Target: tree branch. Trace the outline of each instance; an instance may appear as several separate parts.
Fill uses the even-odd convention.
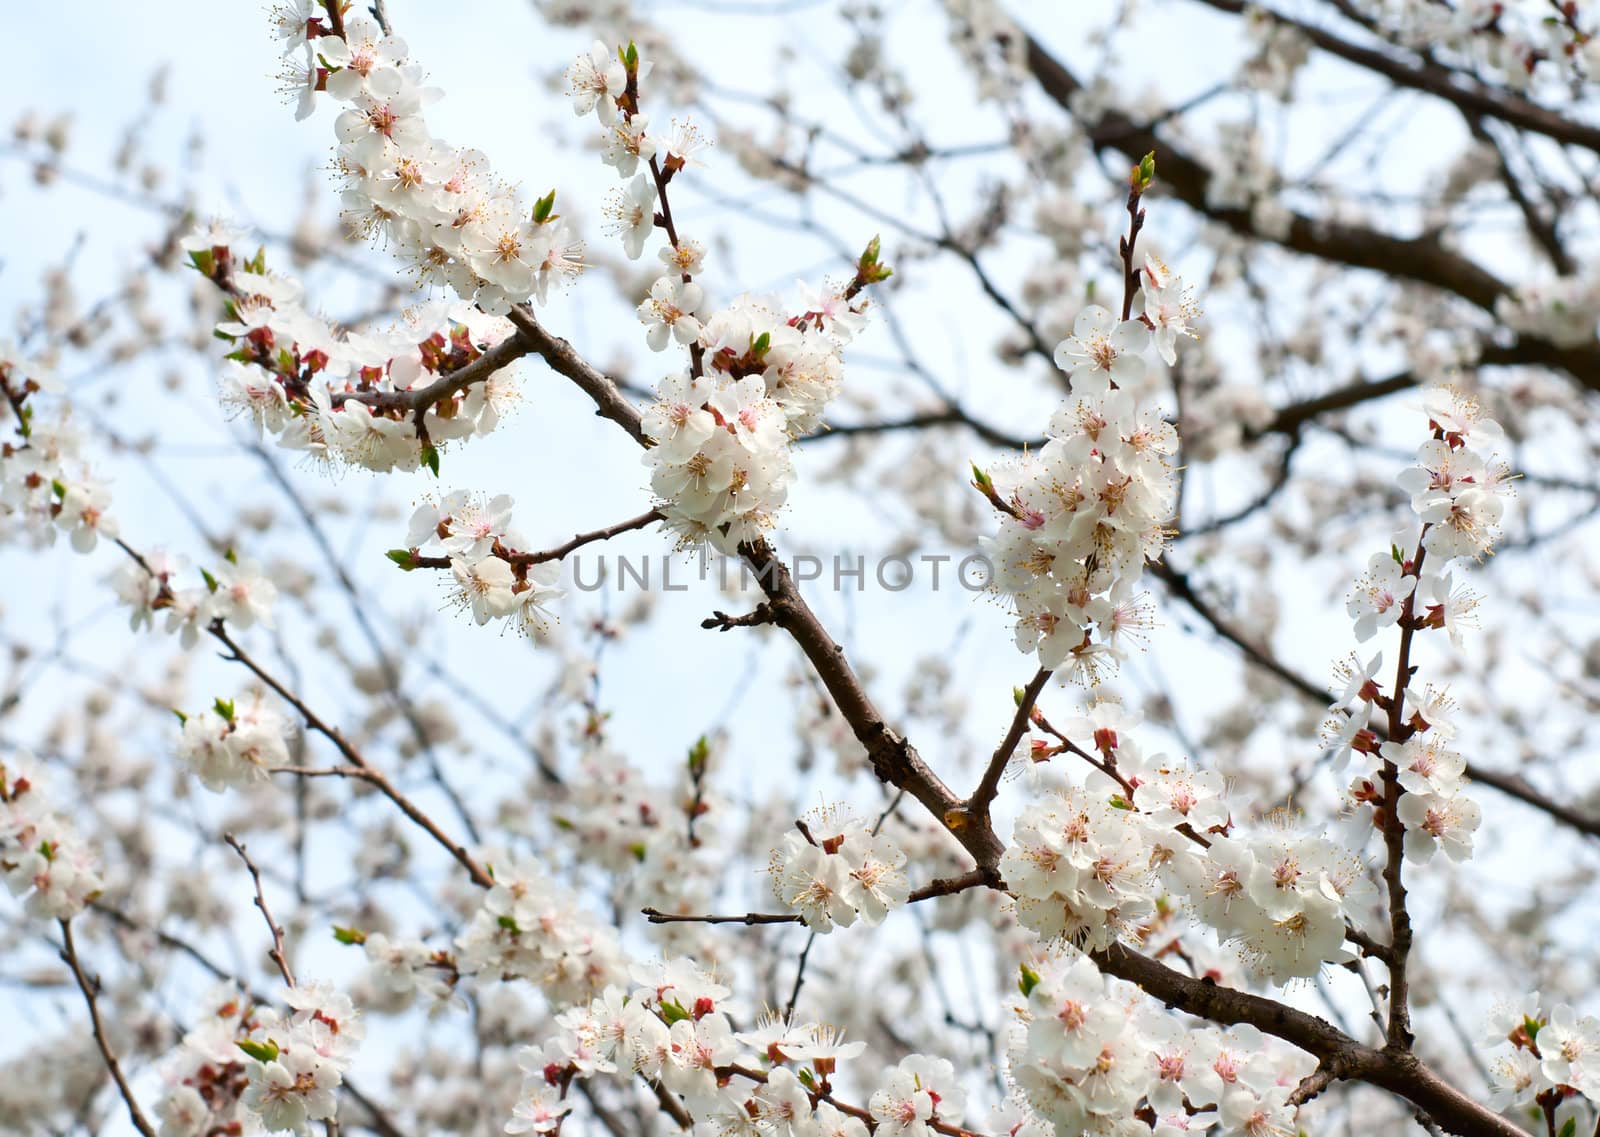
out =
[[[100,985],[97,979],[91,980],[85,973],[78,956],[69,920],[58,921],[63,937],[63,946],[59,956],[70,970],[87,1005],[90,1016],[93,1036],[104,1063],[126,1106],[131,1122],[143,1137],[157,1137],[157,1131],[145,1115],[131,1089],[118,1059],[107,1038],[97,1004],[97,997]]]

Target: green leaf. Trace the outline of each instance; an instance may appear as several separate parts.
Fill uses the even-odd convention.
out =
[[[1576,1116],[1568,1118],[1560,1130],[1558,1137],[1574,1137],[1576,1130]]]
[[[333,929],[333,935],[337,942],[347,945],[360,945],[366,942],[367,936],[365,932],[355,928],[335,925]]]
[[[508,915],[502,915],[497,918],[498,926],[514,934],[520,934],[521,930],[514,918]]]
[[[677,1022],[690,1019],[690,1013],[675,1001],[663,1001],[661,1009],[664,1018],[669,1025]]]
[[[224,700],[217,697],[214,701],[214,708],[219,715],[231,723],[235,718],[235,703],[230,700]]]
[[[190,264],[209,279],[213,275],[215,268],[215,256],[210,249],[191,250],[189,254]]]
[[[622,55],[622,59],[629,74],[632,75],[637,71],[639,63],[639,54],[635,43],[631,40]]]
[[[59,480],[52,480],[51,485],[52,492],[59,499],[64,499],[67,493],[67,487]]]
[[[205,569],[201,567],[200,572],[210,592],[215,593],[219,586],[217,580]]]
[[[697,777],[703,774],[709,757],[709,742],[705,735],[701,735],[691,747],[688,753],[688,767],[691,773]]]
[[[533,220],[535,224],[543,224],[550,220],[552,216],[553,207],[557,191],[553,189],[546,195],[538,199],[533,207]]]
[[[230,547],[223,554],[224,559],[230,563],[237,565],[238,561],[236,551]]]
[[[1404,564],[1404,557],[1402,552],[1397,545],[1391,545],[1391,558],[1398,564]]]
[[[186,724],[188,720],[188,716],[182,711],[176,708],[172,708],[172,712],[179,720],[181,724]]]
[[[410,549],[391,549],[386,552],[386,557],[403,570],[409,572],[414,570],[417,566],[417,555],[415,551]]]
[[[856,275],[860,284],[871,284],[880,283],[893,275],[892,269],[880,263],[881,251],[881,236],[875,235],[858,259]]]
[[[1019,966],[1019,975],[1018,988],[1025,997],[1031,996],[1032,991],[1036,988],[1040,981],[1040,976],[1024,962]]]
[[[769,332],[762,332],[761,335],[754,339],[751,346],[752,354],[758,358],[762,357],[769,351],[771,343],[771,337]]]
[[[280,1053],[278,1046],[270,1040],[263,1042],[258,1042],[246,1039],[237,1041],[236,1046],[250,1057],[264,1063],[275,1061]]]
[[[424,446],[421,453],[421,463],[430,470],[436,478],[439,477],[440,465],[438,449],[430,444]]]

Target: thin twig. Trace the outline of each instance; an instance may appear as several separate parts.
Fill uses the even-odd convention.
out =
[[[1018,699],[1015,713],[1005,735],[993,754],[978,786],[962,808],[967,814],[987,816],[990,806],[997,795],[1000,782],[1018,744],[1026,731],[1035,705],[1042,690],[1052,673],[1050,669],[1041,667],[1036,674],[1022,690]]]
[[[91,980],[85,973],[77,954],[69,919],[58,920],[64,942],[59,956],[71,971],[87,1005],[91,1020],[93,1036],[105,1065],[126,1105],[132,1123],[143,1137],[157,1137],[157,1132],[140,1107],[123,1072],[121,1065],[107,1038],[97,1004],[97,996],[100,986],[98,978]]]
[[[297,985],[288,961],[284,945],[284,931],[274,918],[266,902],[259,870],[248,854],[245,846],[231,833],[223,833],[223,839],[237,854],[243,862],[253,880],[255,891],[254,904],[260,911],[268,927],[273,944],[268,954],[277,966],[287,986],[292,988]]]

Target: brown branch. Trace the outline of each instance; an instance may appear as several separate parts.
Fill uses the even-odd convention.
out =
[[[945,409],[910,415],[904,418],[884,421],[842,424],[826,424],[817,431],[798,440],[802,445],[855,436],[884,434],[948,426],[966,426],[986,442],[1003,448],[1019,450],[1040,447],[1046,440],[1042,438],[1024,438],[1006,432],[973,417],[958,404],[951,402]]]
[[[748,926],[796,923],[803,923],[802,917],[796,913],[781,914],[752,912],[741,915],[691,915],[664,913],[650,906],[640,910],[651,924],[693,923],[714,925],[725,924],[740,924]]]
[[[801,444],[813,444],[835,439],[946,427],[967,427],[986,442],[1001,448],[1014,450],[1039,449],[1048,439],[1044,437],[1024,437],[1009,433],[974,417],[958,404],[952,403],[942,410],[919,413],[884,421],[829,425],[799,440]],[[1327,414],[1353,407],[1413,388],[1418,384],[1415,375],[1407,370],[1381,379],[1357,381],[1331,390],[1323,394],[1280,407],[1263,427],[1244,431],[1244,438],[1249,442],[1274,434],[1296,436],[1309,423]],[[1491,348],[1485,351],[1484,363],[1492,363],[1498,359]]]
[[[1522,1130],[1441,1080],[1409,1052],[1365,1048],[1323,1020],[1274,1001],[1182,974],[1119,943],[1092,955],[1103,971],[1130,981],[1169,1006],[1225,1024],[1247,1023],[1296,1045],[1323,1061],[1337,1061],[1342,1072],[1402,1096],[1461,1137],[1521,1137]],[[789,633],[813,666],[840,713],[864,747],[877,778],[915,797],[972,854],[977,868],[1000,886],[996,869],[1005,848],[987,818],[974,816],[922,759],[911,743],[890,728],[837,644],[801,596],[789,573],[764,540],[740,547],[779,626]],[[546,361],[590,394],[601,416],[611,418],[645,446],[637,409],[623,399],[614,382],[583,360],[566,341],[551,336],[528,314],[513,309],[513,317],[544,339]]]
[[[1258,430],[1246,431],[1246,439],[1254,439],[1269,434],[1297,434],[1305,424],[1328,413],[1349,408],[1415,387],[1417,383],[1415,375],[1408,370],[1381,379],[1355,382],[1329,391],[1322,395],[1296,402],[1279,409],[1268,423]]]
[[[255,892],[254,904],[260,911],[268,927],[273,945],[268,954],[276,965],[287,986],[292,988],[297,985],[288,961],[285,949],[283,928],[276,922],[266,902],[259,870],[248,854],[245,846],[231,833],[223,833],[223,839],[237,854],[243,862],[253,880]]]
[[[513,564],[537,564],[563,559],[577,549],[589,544],[610,539],[621,534],[644,528],[663,519],[662,513],[656,509],[651,509],[633,518],[593,531],[577,534],[567,542],[549,549],[530,554],[516,554],[510,559]]]
[[[99,979],[90,979],[84,971],[78,956],[69,920],[63,919],[58,921],[63,937],[63,946],[59,956],[70,970],[85,1001],[90,1015],[93,1036],[105,1065],[125,1104],[131,1121],[142,1137],[157,1137],[157,1131],[145,1115],[132,1091],[118,1059],[107,1038],[97,1004],[97,997],[100,987]]]
[[[463,391],[533,351],[532,345],[516,335],[511,335],[459,369],[444,374],[426,386],[402,391],[365,392],[355,391],[332,395],[332,402],[335,408],[349,401],[361,402],[377,410],[401,410],[423,414],[441,401]]]
[[[492,887],[493,879],[464,846],[447,835],[434,820],[396,787],[382,771],[370,765],[337,728],[330,726],[299,697],[257,663],[228,633],[220,619],[209,626],[208,632],[228,649],[227,659],[241,664],[297,711],[309,729],[329,740],[348,764],[362,771],[359,776],[371,784],[409,819],[425,831],[467,871],[475,883],[484,888]]]
[[[962,807],[968,814],[987,818],[989,809],[998,792],[1000,782],[1018,744],[1026,732],[1036,702],[1053,671],[1041,667],[1020,694],[1015,713],[1005,734],[994,752],[978,786]]]
[[[769,605],[764,602],[744,616],[731,616],[719,610],[714,610],[713,615],[701,622],[702,629],[725,631],[738,627],[749,627],[775,623],[775,619]]]
[[[1345,940],[1359,947],[1365,955],[1378,959],[1387,964],[1392,960],[1392,950],[1389,945],[1384,944],[1358,929],[1353,925],[1347,922],[1345,930]]]
[[[754,912],[738,915],[702,915],[665,913],[650,907],[640,910],[650,924],[692,923],[709,924],[738,924],[748,926],[796,923],[803,923],[803,918],[797,913],[760,913]],[[998,887],[996,873],[981,869],[974,869],[957,876],[937,879],[908,893],[907,903],[917,903],[936,898],[955,894],[979,887]]]
[[[1245,1023],[1289,1042],[1326,1062],[1335,1063],[1341,1077],[1355,1078],[1394,1092],[1427,1112],[1440,1125],[1462,1137],[1526,1137],[1521,1129],[1446,1083],[1411,1054],[1363,1046],[1321,1018],[1257,995],[1177,972],[1119,943],[1091,954],[1103,971],[1132,983],[1173,1008],[1225,1025]]]
[[[214,978],[232,984],[257,1004],[267,1004],[274,1001],[265,994],[253,990],[251,984],[214,961],[188,941],[150,925],[145,924],[98,899],[91,906],[95,912],[120,928],[137,936],[150,936],[167,949],[184,955]],[[346,1076],[338,1087],[368,1114],[370,1123],[366,1126],[383,1137],[407,1137],[389,1116]]]
[[[614,422],[642,446],[650,445],[641,426],[640,412],[621,393],[614,382],[583,359],[567,340],[552,335],[542,326],[527,306],[513,306],[508,316],[518,328],[524,342],[554,370],[571,380],[595,402],[597,414]]]
[[[1487,769],[1470,761],[1465,772],[1472,781],[1488,786],[1545,813],[1572,828],[1589,836],[1600,838],[1600,819],[1580,812],[1540,791],[1520,775]]]
[[[653,1092],[662,1109],[684,1130],[691,1130],[694,1125],[694,1120],[682,1103],[659,1082],[647,1079],[643,1079]]]
[[[1517,173],[1511,168],[1505,149],[1487,127],[1482,118],[1467,114],[1467,123],[1474,137],[1492,149],[1495,155],[1498,175],[1508,194],[1523,216],[1526,229],[1537,245],[1543,250],[1558,274],[1573,275],[1577,270],[1576,264],[1563,246],[1555,218],[1546,218],[1541,215],[1537,206],[1528,195]]]
[[[1160,151],[1160,183],[1191,208],[1229,229],[1312,257],[1438,288],[1492,313],[1498,300],[1512,291],[1508,284],[1475,262],[1445,247],[1433,236],[1401,238],[1380,231],[1326,218],[1290,212],[1288,226],[1280,233],[1258,232],[1250,208],[1218,207],[1207,202],[1212,175],[1206,166],[1173,143],[1158,138],[1153,128],[1113,108],[1085,128],[1095,149],[1111,148],[1136,159],[1149,151]],[[1509,348],[1516,361],[1563,369],[1585,387],[1600,391],[1600,343],[1563,347],[1523,334]],[[1027,67],[1047,95],[1066,111],[1083,87],[1079,80],[1034,38],[1026,38]]]
[[[1283,664],[1270,652],[1247,638],[1230,624],[1215,608],[1198,593],[1188,576],[1164,558],[1149,565],[1152,574],[1164,582],[1173,596],[1186,604],[1222,639],[1236,647],[1248,663],[1276,677],[1291,689],[1313,702],[1326,706],[1334,701],[1333,693]],[[1495,771],[1469,760],[1465,769],[1467,777],[1516,799],[1589,836],[1600,838],[1600,818],[1585,814],[1541,791],[1518,774]]]
[[[577,534],[565,543],[545,550],[529,553],[506,549],[496,541],[495,554],[514,566],[529,566],[561,560],[576,550],[589,544],[607,540],[624,533],[640,529],[661,520],[664,516],[658,509],[651,509],[640,515],[597,530]],[[412,556],[405,568],[449,569],[452,565],[452,559],[446,556]]]
[[[1413,1039],[1410,1029],[1408,963],[1413,936],[1403,875],[1405,827],[1397,809],[1405,790],[1400,783],[1398,765],[1384,758],[1380,774],[1384,787],[1383,827],[1386,861],[1382,873],[1388,892],[1390,923],[1390,956],[1386,961],[1390,977],[1387,1037],[1391,1048],[1410,1051]],[[1401,743],[1415,730],[1405,722],[1405,698],[1413,672],[1409,662],[1415,630],[1415,590],[1404,599],[1398,623],[1401,630],[1397,664],[1388,709],[1388,736]],[[1414,554],[1403,570],[1418,581],[1427,553],[1420,536]],[[1429,527],[1425,524],[1421,532],[1424,538]]]
[[[1267,13],[1273,21],[1296,30],[1320,49],[1391,80],[1396,85],[1439,97],[1457,106],[1466,115],[1492,117],[1513,126],[1600,154],[1600,127],[1570,119],[1508,91],[1485,86],[1437,63],[1406,60],[1381,50],[1354,44],[1327,30],[1274,11]],[[1254,6],[1246,0],[1199,0],[1215,9],[1239,15]]]

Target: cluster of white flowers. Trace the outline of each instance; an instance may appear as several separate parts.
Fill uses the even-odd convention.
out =
[[[249,998],[231,985],[221,985],[209,991],[201,1001],[198,1019],[184,1035],[178,1047],[161,1063],[163,1080],[168,1088],[158,1107],[162,1137],[203,1137],[207,1134],[242,1131],[246,1120],[240,1100],[248,1084],[246,1070],[249,1060],[239,1046],[259,1024],[257,1008]]]
[[[1534,1112],[1549,1104],[1555,1127],[1561,1132],[1590,1130],[1594,1124],[1594,1108],[1600,1105],[1600,1024],[1593,1016],[1580,1016],[1569,1004],[1561,1003],[1544,1010],[1539,992],[1535,991],[1495,1005],[1490,1011],[1478,1042],[1486,1055],[1491,1088],[1490,1107],[1500,1111]],[[1577,1125],[1568,1119],[1577,1116]]]
[[[1030,78],[1026,63],[1026,37],[1021,33],[1003,5],[996,0],[944,0],[943,6],[948,19],[950,42],[977,79],[979,98],[990,101],[1009,102],[1018,99],[1020,87]]]
[[[1343,836],[1301,832],[1285,817],[1275,817],[1258,831],[1238,831],[1219,776],[1158,754],[1145,757],[1128,731],[1139,719],[1105,700],[1063,727],[1059,747],[1039,742],[1028,751],[1032,762],[1043,762],[1068,749],[1098,766],[1083,785],[1052,790],[1022,810],[1000,865],[1021,924],[1048,942],[1063,942],[1087,951],[1102,950],[1119,938],[1142,944],[1155,920],[1180,905],[1197,922],[1213,929],[1256,974],[1278,982],[1315,975],[1324,963],[1342,961],[1347,923],[1366,928],[1379,905],[1364,862]],[[1064,741],[1082,737],[1088,747]]]
[[[1502,323],[1512,330],[1545,339],[1558,346],[1573,347],[1593,343],[1600,323],[1600,284],[1588,277],[1560,277],[1549,281],[1525,283],[1496,301],[1495,314]]]
[[[1418,449],[1416,465],[1402,473],[1397,482],[1411,497],[1411,505],[1424,527],[1422,546],[1435,561],[1429,568],[1436,576],[1454,558],[1477,560],[1490,553],[1499,536],[1499,524],[1510,489],[1510,470],[1494,456],[1494,446],[1504,437],[1499,425],[1484,414],[1476,400],[1454,389],[1443,387],[1429,390],[1424,406],[1433,436]]]
[[[1115,991],[1086,956],[1047,957],[1037,971],[1025,965],[1021,984],[1026,999],[1019,1005],[1008,1049],[1008,1073],[1027,1106],[1060,1133],[1173,1136],[1215,1130],[1223,1137],[1251,1137],[1295,1133],[1297,1108],[1287,1100],[1296,1084],[1317,1065],[1312,1056],[1285,1046],[1272,1045],[1252,1026],[1193,1028],[1150,1005],[1136,990],[1117,983]]]
[[[872,1131],[891,1137],[933,1137],[935,1126],[958,1127],[964,1117],[966,1091],[949,1060],[912,1053],[886,1073],[864,1108],[837,1100],[832,1083],[840,1062],[858,1058],[866,1047],[844,1040],[837,1030],[824,1024],[764,1015],[751,1030],[735,1031],[731,1021],[738,1013],[728,990],[687,960],[676,959],[634,969],[632,991],[617,986],[557,1017],[557,1033],[542,1046],[525,1048],[518,1060],[528,1075],[509,1133],[553,1131],[565,1109],[561,1095],[572,1080],[623,1071],[634,1072],[675,1096],[692,1119],[718,1132],[758,1133],[797,1137],[865,1137]]]
[[[597,40],[591,51],[578,57],[567,70],[574,113],[580,117],[594,113],[604,131],[602,158],[626,183],[609,197],[605,210],[612,232],[621,239],[627,258],[638,259],[651,232],[666,217],[658,214],[658,186],[664,186],[676,172],[694,161],[694,156],[706,143],[691,123],[675,123],[670,138],[651,132],[650,119],[638,109],[638,83],[649,74],[652,64],[642,59],[635,43],[614,50]],[[687,239],[677,239],[660,253],[663,261],[676,273],[681,289],[676,296],[660,295],[662,315],[675,310],[684,316],[682,327],[672,328],[684,343],[692,337],[690,312],[700,303],[700,290],[692,284],[692,275],[700,270],[704,247]],[[675,317],[654,321],[670,328],[679,321]]]
[[[1405,828],[1404,850],[1407,860],[1426,864],[1441,849],[1451,861],[1462,862],[1472,855],[1474,834],[1482,819],[1479,805],[1464,794],[1465,757],[1450,746],[1458,731],[1452,719],[1453,703],[1445,694],[1432,688],[1403,690],[1408,738],[1378,742],[1375,734],[1365,727],[1376,707],[1378,691],[1370,676],[1382,663],[1381,653],[1362,669],[1352,663],[1347,670],[1355,680],[1364,680],[1356,696],[1360,704],[1351,712],[1337,705],[1327,728],[1342,757],[1354,750],[1394,767],[1403,794],[1394,809]],[[1352,801],[1380,806],[1385,796],[1375,773],[1358,773],[1348,789]]]
[[[1250,89],[1265,92],[1287,101],[1291,96],[1294,80],[1309,58],[1311,43],[1304,33],[1276,18],[1266,9],[1250,6],[1245,13],[1245,30],[1255,50],[1243,67],[1241,78]]]
[[[420,939],[389,936],[381,932],[357,933],[341,928],[338,934],[342,940],[360,941],[369,964],[352,987],[361,1006],[375,1013],[398,1014],[406,1010],[421,996],[436,1009],[451,998],[458,975],[454,959],[447,953],[431,948]]]
[[[82,840],[69,820],[54,810],[46,790],[43,770],[29,755],[18,753],[0,763],[0,870],[12,895],[25,899],[26,910],[33,916],[52,919],[72,919],[101,892],[103,886],[97,854]]]
[[[390,551],[389,557],[404,569],[418,567],[420,550],[437,549],[446,557],[453,580],[453,602],[469,612],[480,626],[494,619],[512,618],[517,628],[530,636],[547,630],[549,616],[547,606],[565,594],[557,585],[561,569],[555,559],[538,559],[526,539],[510,527],[514,500],[506,494],[490,497],[458,490],[439,499],[424,501],[410,519],[406,549]]]
[[[843,372],[841,351],[864,324],[861,286],[886,279],[875,240],[862,258],[850,287],[806,288],[795,304],[775,297],[742,296],[717,312],[709,312],[705,291],[693,278],[703,268],[704,248],[672,225],[664,188],[706,145],[698,130],[689,122],[675,122],[670,134],[657,138],[638,105],[638,81],[650,70],[633,44],[614,52],[599,42],[567,71],[576,114],[596,114],[606,132],[603,159],[629,181],[607,207],[629,258],[638,258],[658,221],[669,239],[659,254],[665,269],[637,308],[649,348],[660,352],[673,343],[689,349],[691,368],[663,378],[642,425],[652,444],[644,459],[668,523],[683,547],[708,543],[728,553],[762,535],[785,500],[794,475],[789,442],[820,427],[824,408],[838,392]]]
[[[1216,157],[1210,164],[1210,176],[1206,184],[1206,206],[1213,210],[1248,210],[1253,231],[1269,238],[1281,240],[1287,238],[1293,217],[1292,211],[1278,199],[1277,194],[1282,178],[1271,159],[1263,134],[1254,121],[1220,123],[1217,128]]]
[[[618,874],[650,861],[650,852],[663,842],[674,844],[676,836],[686,831],[684,815],[694,788],[681,781],[670,789],[653,782],[612,743],[601,722],[584,721],[578,738],[577,775],[571,780],[554,812],[561,831],[570,836],[575,854]],[[690,761],[709,752],[697,744]]]
[[[0,340],[0,414],[15,421],[17,440],[0,443],[0,537],[13,526],[34,546],[50,545],[61,532],[69,534],[72,547],[81,553],[93,550],[101,534],[111,539],[119,535],[115,519],[109,514],[110,492],[106,484],[93,476],[83,458],[84,437],[65,409],[51,422],[38,421],[32,396],[41,391],[56,393],[61,389],[48,368],[23,358],[9,341]]]
[[[286,719],[257,695],[244,707],[237,707],[234,701],[216,699],[213,707],[191,715],[179,714],[182,726],[176,750],[177,756],[208,789],[218,793],[230,788],[244,788],[267,781],[271,768],[289,765],[288,737],[291,730]]]
[[[1405,47],[1442,56],[1449,66],[1460,66],[1485,78],[1492,72],[1495,80],[1517,90],[1548,82],[1561,92],[1561,83],[1600,73],[1600,40],[1571,26],[1560,15],[1552,17],[1552,4],[1538,0],[1470,0],[1445,6],[1424,0],[1389,0],[1385,3],[1366,6],[1384,32],[1392,32]],[[1555,11],[1565,14],[1565,7],[1557,5]]]
[[[510,323],[464,302],[432,302],[406,312],[400,322],[386,329],[356,333],[337,329],[330,321],[306,310],[300,282],[267,270],[261,256],[242,264],[233,250],[241,235],[214,223],[196,230],[185,242],[195,266],[229,295],[216,333],[233,344],[218,384],[222,405],[276,439],[280,445],[326,463],[342,463],[379,471],[436,466],[440,446],[492,432],[520,397],[510,368],[472,375],[453,387],[448,378],[473,364],[513,332]]]
[[[249,1035],[234,1045],[249,1058],[245,1066],[248,1082],[241,1099],[242,1106],[268,1131],[310,1132],[309,1122],[333,1120],[337,1111],[336,1092],[366,1031],[359,1014],[348,997],[323,983],[292,986],[283,993],[291,1012],[285,1015],[271,1008],[257,1009]]]
[[[1422,530],[1409,529],[1387,554],[1375,554],[1346,604],[1362,642],[1409,615],[1408,630],[1444,629],[1458,646],[1463,629],[1475,625],[1478,598],[1470,589],[1456,586],[1451,563],[1457,559],[1477,560],[1493,550],[1509,487],[1509,471],[1492,454],[1502,432],[1474,400],[1453,388],[1441,387],[1428,390],[1423,405],[1432,436],[1419,447],[1416,463],[1398,477]],[[1481,816],[1480,807],[1462,794],[1465,759],[1451,745],[1457,734],[1452,701],[1441,691],[1406,687],[1386,694],[1378,677],[1384,660],[1381,651],[1364,663],[1355,655],[1338,668],[1343,690],[1324,725],[1324,738],[1344,764],[1353,750],[1394,769],[1402,793],[1393,809],[1406,828],[1404,847],[1408,860],[1427,863],[1440,848],[1454,861],[1467,860]],[[1349,789],[1354,803],[1380,806],[1387,798],[1374,773],[1359,773]],[[1387,720],[1398,702],[1402,736],[1381,741],[1372,719]]]
[[[1302,831],[1286,817],[1262,831],[1214,839],[1203,856],[1184,863],[1185,897],[1194,916],[1237,947],[1244,961],[1258,974],[1279,983],[1316,975],[1325,963],[1351,959],[1343,944],[1349,923],[1368,930],[1381,906],[1365,860],[1342,837]]]
[[[536,296],[542,303],[551,284],[572,278],[582,269],[582,248],[553,209],[554,192],[530,205],[515,186],[497,177],[482,151],[457,148],[430,134],[424,113],[441,93],[424,85],[421,65],[409,59],[407,45],[366,17],[352,12],[334,28],[320,18],[279,21],[285,54],[302,53],[289,69],[290,84],[299,97],[298,118],[308,116],[320,91],[344,105],[335,123],[337,169],[342,179],[345,223],[387,249],[413,269],[419,284],[450,286],[461,298],[497,315]]]
[[[858,917],[869,926],[881,923],[890,909],[908,902],[909,887],[903,868],[907,857],[891,839],[842,807],[827,807],[809,811],[773,852],[769,866],[774,894],[780,902],[798,913],[810,928],[823,932],[852,925]]]
[[[615,929],[586,914],[575,896],[552,881],[545,865],[514,857],[492,861],[494,884],[456,941],[459,970],[465,974],[480,974],[492,979],[527,979],[538,985],[552,1002],[565,1006],[587,1000],[625,975],[626,963]]]
[[[1189,334],[1195,310],[1179,281],[1161,263],[1148,258],[1142,272],[1143,317],[1120,322],[1097,305],[1080,312],[1073,334],[1056,349],[1056,363],[1071,374],[1074,400],[1051,417],[1046,444],[1039,451],[999,463],[991,474],[976,470],[976,484],[1001,514],[999,533],[981,541],[994,572],[992,586],[1015,604],[1018,648],[1036,652],[1042,665],[1091,682],[1122,657],[1121,638],[1148,624],[1135,589],[1147,560],[1161,555],[1175,507],[1177,433],[1155,407],[1142,407],[1126,385],[1139,383],[1146,369],[1145,353],[1153,346],[1166,362],[1174,361],[1178,336]]]
[[[651,779],[612,742],[600,715],[585,718],[578,732],[577,774],[567,779],[553,813],[557,829],[578,861],[603,868],[616,879],[615,902],[625,909],[653,908],[668,914],[690,915],[707,911],[725,867],[717,853],[725,802],[713,787],[710,772],[717,747],[703,736],[689,747],[686,761],[676,765],[670,784]],[[726,948],[726,939],[706,935],[704,926],[688,921],[651,924],[648,933],[664,953],[710,959]]]
[[[864,324],[865,299],[836,288],[809,289],[802,285],[802,295],[794,306],[776,298],[742,296],[697,327],[692,346],[700,373],[680,372],[666,376],[658,386],[656,401],[644,412],[643,429],[653,444],[643,456],[667,523],[684,547],[708,542],[725,553],[762,536],[783,504],[794,476],[792,441],[819,428],[824,408],[838,392],[843,372],[842,349]]]
[[[193,646],[212,623],[220,620],[241,631],[257,624],[273,627],[272,608],[278,590],[256,561],[229,556],[213,571],[200,569],[201,584],[191,588],[176,588],[175,581],[189,567],[185,559],[157,549],[137,560],[129,559],[113,571],[110,582],[119,600],[130,608],[130,628],[151,628],[157,611],[166,611],[165,632],[178,634],[185,649]]]
[[[1016,901],[1018,920],[1046,940],[1064,940],[1086,950],[1103,949],[1118,935],[1132,935],[1153,911],[1154,882],[1150,873],[1151,859],[1137,827],[1107,798],[1075,788],[1066,788],[1027,806],[1019,816],[999,869]]]

